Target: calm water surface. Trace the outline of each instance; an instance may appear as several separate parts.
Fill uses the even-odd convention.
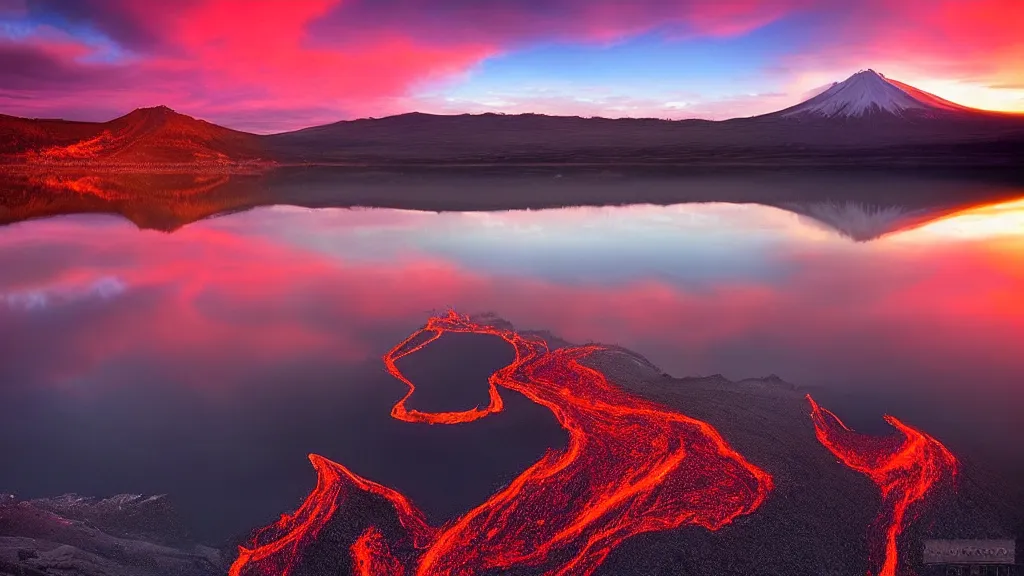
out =
[[[930,431],[954,449],[989,459],[1010,475],[1024,468],[1013,440],[1024,433],[1024,201],[950,215],[919,227],[861,243],[804,215],[756,205],[701,204],[489,213],[425,213],[390,210],[266,208],[196,223],[171,234],[140,230],[118,217],[72,215],[0,228],[0,436],[5,439],[0,490],[31,497],[73,492],[102,496],[120,492],[172,494],[200,537],[213,541],[237,535],[295,506],[314,482],[304,456],[315,451],[408,494],[440,520],[469,508],[564,438],[549,412],[514,397],[515,417],[484,419],[470,439],[456,427],[427,427],[392,421],[387,412],[405,388],[382,373],[379,356],[422,324],[432,311],[495,312],[522,329],[546,329],[571,342],[609,342],[634,349],[674,376],[722,374],[731,379],[775,375],[816,392],[856,428],[884,432],[883,411]],[[480,401],[486,374],[510,360],[511,352],[493,342],[446,343],[450,352],[419,368],[442,381],[462,380],[447,409],[463,409]]]

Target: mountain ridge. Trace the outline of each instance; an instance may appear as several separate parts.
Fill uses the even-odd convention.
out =
[[[6,116],[0,117],[0,155],[28,164],[51,165],[93,163],[97,164],[108,163],[126,165],[143,164],[192,163],[225,164],[234,162],[260,160],[264,155],[258,136],[224,127],[179,113],[166,106],[136,108],[127,114],[103,123],[91,123],[60,120],[35,120]]]
[[[845,80],[833,82],[802,102],[780,110],[756,115],[727,118],[717,120],[700,118],[665,119],[654,117],[609,117],[547,114],[534,112],[507,113],[499,112],[465,113],[438,113],[411,111],[379,117],[372,116],[346,119],[279,132],[264,134],[257,134],[225,127],[181,113],[163,104],[137,108],[126,114],[106,122],[111,123],[134,116],[162,114],[186,118],[234,132],[266,137],[287,134],[349,123],[361,123],[403,119],[456,118],[531,118],[572,119],[614,122],[629,122],[634,121],[686,123],[724,123],[740,120],[773,117],[804,106],[836,87],[840,87],[866,79],[885,83],[935,107],[992,116],[1024,119],[1024,112],[1015,112],[980,109],[953,102],[882,74],[868,67],[855,73]],[[0,113],[0,122],[8,119],[35,122],[62,123],[74,123],[82,125],[95,125],[104,123],[60,118],[20,117]]]
[[[497,113],[442,115],[414,112],[379,118],[347,120],[275,134],[259,135],[234,130],[179,113],[165,106],[141,108],[104,123],[25,119],[0,115],[0,164],[34,166],[172,166],[228,169],[239,166],[267,167],[292,164],[396,164],[419,163],[452,164],[727,164],[772,163],[826,165],[851,161],[884,164],[915,162],[931,163],[1012,164],[1024,158],[1024,115],[975,110],[943,99],[867,69],[797,105],[765,115],[719,121],[610,118]]]

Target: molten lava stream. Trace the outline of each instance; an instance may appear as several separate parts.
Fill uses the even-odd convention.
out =
[[[898,565],[898,553],[897,540],[904,528],[914,517],[912,505],[923,500],[932,487],[946,476],[955,477],[958,467],[957,461],[950,451],[932,437],[904,424],[894,417],[886,415],[885,420],[902,434],[902,441],[898,436],[874,437],[856,433],[849,428],[833,413],[821,407],[807,394],[812,411],[811,415],[818,440],[826,447],[845,465],[868,476],[881,490],[883,509],[877,520],[872,566],[878,565],[879,551],[882,557],[878,572],[879,576],[895,576]]]
[[[344,507],[354,494],[383,498],[394,511],[404,535],[389,540],[378,526],[369,527],[348,547],[352,571],[361,575],[466,576],[521,568],[553,575],[590,575],[616,545],[637,534],[695,524],[713,531],[760,507],[772,487],[772,477],[743,458],[710,425],[630,395],[609,382],[603,374],[580,362],[603,348],[591,345],[550,350],[545,341],[450,313],[430,319],[425,327],[392,349],[383,359],[388,370],[410,388],[391,413],[403,421],[443,424],[472,421],[503,409],[498,387],[514,390],[551,410],[570,437],[564,450],[550,451],[503,489],[466,514],[437,529],[426,524],[423,514],[399,493],[359,477],[340,465],[313,454],[310,458],[320,477],[316,488],[296,512],[258,532],[231,568],[231,576],[260,575],[289,576],[302,562],[304,552],[337,513],[344,522]],[[489,377],[491,403],[486,408],[446,413],[422,413],[404,407],[416,388],[396,367],[397,360],[420,349],[447,331],[499,336],[515,348],[515,360]]]

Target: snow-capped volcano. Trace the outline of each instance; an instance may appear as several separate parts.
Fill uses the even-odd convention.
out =
[[[845,81],[836,83],[822,93],[798,105],[779,112],[782,117],[797,117],[852,118],[878,114],[884,114],[901,117],[908,116],[933,116],[962,111],[972,111],[973,109],[953,103],[903,83],[889,79],[871,69],[858,72]]]

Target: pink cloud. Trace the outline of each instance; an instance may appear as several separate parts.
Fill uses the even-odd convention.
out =
[[[25,0],[0,0],[0,17],[17,17],[24,16],[27,12],[27,8]]]
[[[680,2],[669,5],[653,0],[623,4],[565,0],[541,4],[506,1],[487,6],[454,0],[429,4],[399,0],[384,2],[313,0],[250,2],[239,0],[191,0],[181,3],[116,0],[42,0],[33,6],[37,12],[56,15],[82,29],[94,29],[120,46],[122,51],[111,61],[87,62],[98,49],[87,35],[69,36],[61,44],[36,30],[31,34],[2,42],[0,59],[18,64],[19,70],[4,70],[0,100],[5,112],[15,114],[73,116],[86,93],[100,97],[84,100],[103,103],[85,116],[96,121],[135,107],[163,103],[210,120],[233,119],[238,127],[268,116],[281,116],[279,125],[264,122],[254,128],[264,131],[297,127],[352,116],[382,115],[399,111],[401,99],[420,86],[457,77],[484,59],[529,42],[559,39],[595,42],[613,40],[669,24],[709,36],[738,34],[771,20],[784,10],[776,1],[748,0],[720,3]],[[15,87],[5,79],[12,77],[20,80]]]
[[[692,111],[654,101],[592,107],[565,96],[547,102],[522,100],[501,111],[547,111],[585,115],[723,118],[760,113],[794,102],[807,90],[862,67],[872,67],[906,81],[972,82],[992,92],[1024,84],[1019,65],[1024,49],[1017,39],[1024,17],[1017,0],[929,0],[846,2],[835,0],[725,0],[720,2],[644,0],[497,0],[485,3],[472,0],[267,0],[259,3],[240,0],[38,0],[30,4],[17,0],[0,0],[0,18],[15,23],[14,32],[0,30],[0,111],[11,114],[104,120],[134,108],[162,103],[191,114],[239,128],[267,132],[362,116],[378,116],[426,108],[432,102],[420,99],[423,89],[461,80],[482,61],[539,43],[611,43],[655,30],[676,42],[697,37],[733,38],[794,14],[809,20],[791,28],[796,50],[776,63],[773,76],[789,96],[703,99]],[[973,103],[1010,107],[1010,99],[978,98]]]
[[[729,36],[747,32],[785,14],[806,0],[726,0],[721,2],[644,0],[624,2],[573,0],[500,0],[484,3],[467,0],[440,0],[428,3],[411,0],[363,0],[336,4],[330,12],[314,24],[313,29],[329,38],[341,40],[341,44],[353,37],[359,38],[382,31],[397,32],[437,43],[492,42],[504,46],[514,46],[533,41],[612,41],[655,29],[671,29],[687,31],[696,35]]]

